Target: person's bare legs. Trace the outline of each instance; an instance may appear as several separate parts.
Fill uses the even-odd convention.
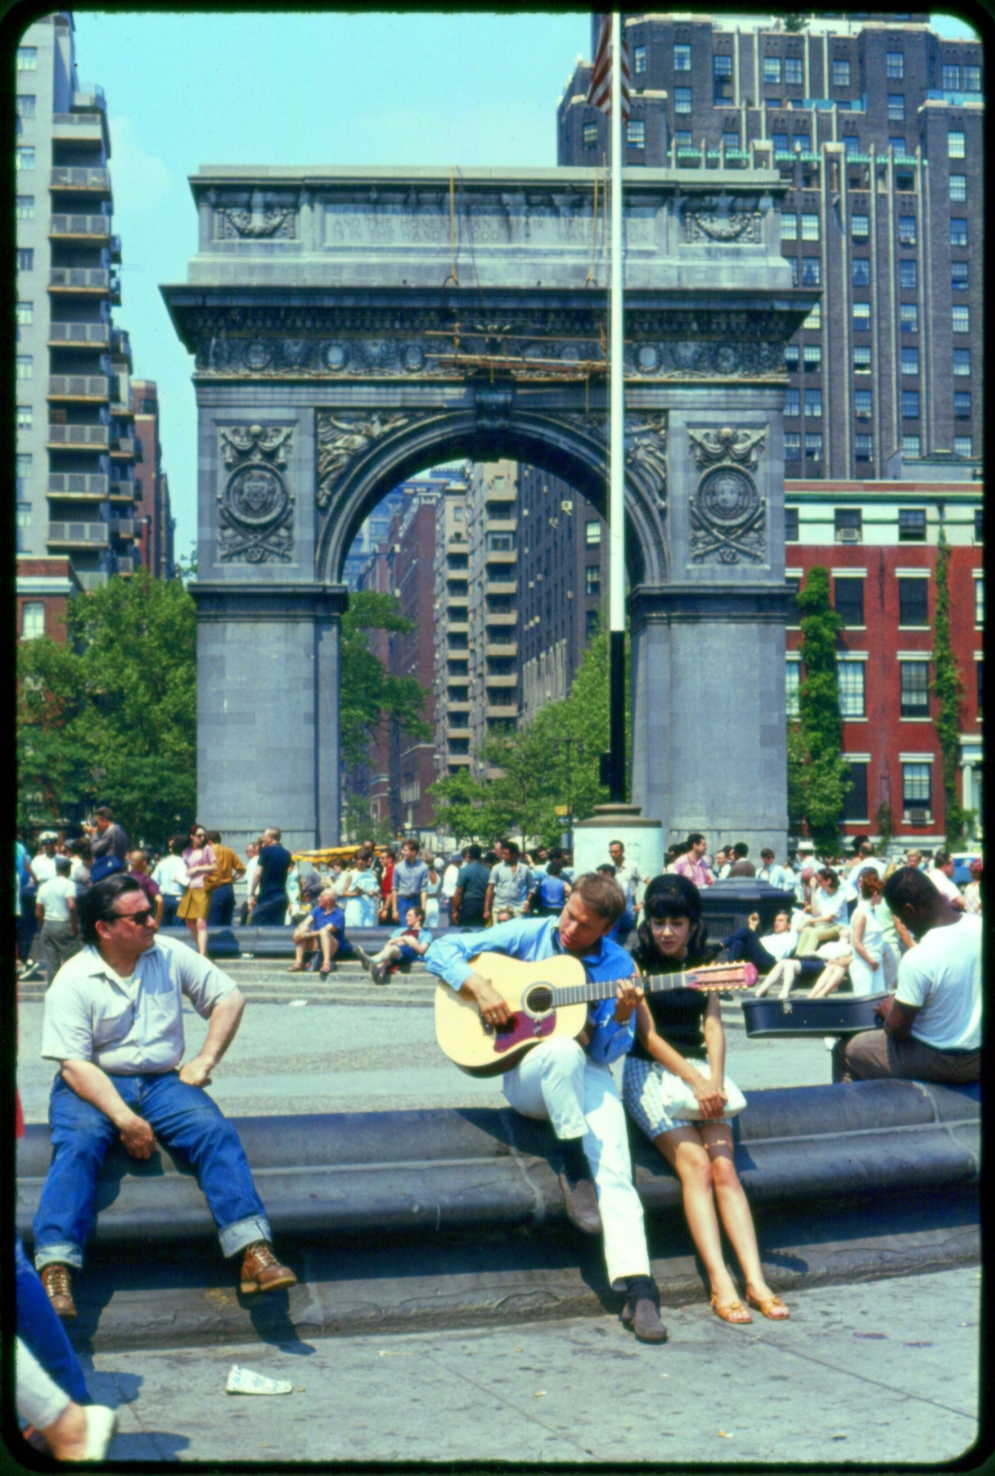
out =
[[[726,1305],[739,1300],[739,1295],[724,1260],[713,1192],[713,1175],[710,1157],[699,1131],[694,1127],[682,1127],[659,1135],[654,1141],[657,1149],[678,1175],[681,1185],[685,1215],[694,1244],[704,1264],[712,1292],[720,1304]],[[743,1316],[735,1315],[731,1320],[745,1322],[752,1321],[745,1309]]]
[[[782,959],[777,961],[755,990],[755,997],[762,997],[782,978],[786,960]]]
[[[775,1296],[763,1277],[752,1214],[734,1163],[732,1128],[726,1123],[702,1122],[697,1130],[710,1160],[712,1178],[719,1217],[743,1271],[747,1290],[762,1300],[770,1300]]]
[[[801,960],[790,958],[784,960],[783,985],[778,998],[786,999],[790,994],[802,970]]]
[[[842,958],[828,962],[817,980],[810,994],[810,998],[823,998],[835,991],[841,984],[853,955],[847,955]]]
[[[196,920],[195,925],[195,935],[198,951],[201,957],[207,957],[208,930],[208,926],[206,918],[201,918]]]
[[[338,942],[333,933],[331,926],[327,926],[319,931],[319,938],[322,954],[322,972],[326,973],[330,971],[334,957],[338,950]]]

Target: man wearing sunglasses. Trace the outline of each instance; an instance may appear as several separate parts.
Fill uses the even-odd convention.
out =
[[[100,1166],[116,1138],[137,1161],[153,1157],[156,1137],[191,1165],[217,1224],[221,1249],[226,1258],[242,1254],[240,1288],[244,1295],[295,1285],[296,1276],[273,1256],[270,1227],[238,1135],[203,1088],[237,1032],[245,1000],[231,979],[186,944],[156,938],[156,924],[144,892],[132,877],[120,873],[93,885],[78,901],[83,950],[60,969],[45,998],[41,1056],[59,1063],[50,1099],[53,1157],[34,1220],[35,1263],[57,1314],[67,1321],[76,1317],[70,1276],[83,1265],[83,1245],[93,1222]],[[202,1049],[180,1067],[184,1051],[183,996],[209,1024]]]

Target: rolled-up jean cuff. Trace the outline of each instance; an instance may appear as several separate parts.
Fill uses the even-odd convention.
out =
[[[272,1233],[268,1220],[261,1216],[250,1216],[234,1222],[218,1231],[220,1247],[224,1257],[231,1257],[251,1244],[260,1241],[272,1242]]]
[[[71,1243],[58,1243],[48,1246],[35,1248],[34,1261],[35,1269],[40,1272],[45,1266],[55,1263],[68,1265],[78,1270],[82,1268],[83,1262],[83,1252],[82,1248]]]

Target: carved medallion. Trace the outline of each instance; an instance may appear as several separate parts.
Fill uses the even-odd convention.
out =
[[[750,432],[723,427],[716,431],[695,431],[688,427],[688,436],[695,449],[696,465],[704,471],[690,504],[690,550],[692,563],[714,561],[728,565],[743,561],[762,562],[766,555],[766,506],[749,471],[757,467],[757,449],[764,444],[765,430]]]
[[[248,427],[228,427],[220,430],[223,459],[231,473],[217,499],[220,505],[218,523],[219,561],[256,563],[291,560],[293,553],[293,497],[283,477],[291,430],[279,427],[266,427],[256,424]]]

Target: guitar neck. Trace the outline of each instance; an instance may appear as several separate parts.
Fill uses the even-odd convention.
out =
[[[559,987],[554,990],[556,1006],[562,1006],[584,1002],[596,1002],[615,997],[619,984],[629,984],[633,978],[637,978],[639,986],[648,994],[681,988],[693,988],[707,967],[657,975],[631,976],[627,978],[607,981],[589,981],[577,986]],[[716,984],[717,988],[727,987],[735,983],[735,976],[743,971],[734,965],[721,971],[731,977]]]

